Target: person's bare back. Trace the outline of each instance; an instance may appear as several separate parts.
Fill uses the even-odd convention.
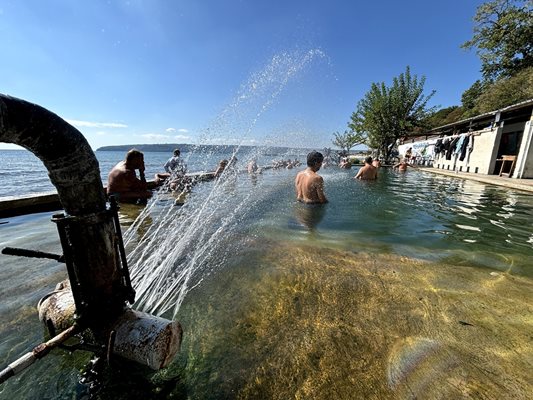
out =
[[[118,196],[119,200],[127,202],[150,198],[152,194],[147,188],[146,181],[136,178],[135,170],[139,169],[140,174],[144,172],[144,159],[142,153],[136,150],[131,150],[126,154],[126,159],[118,163],[109,173],[108,177],[107,194]]]
[[[324,185],[323,178],[315,172],[319,170],[322,163],[323,157],[319,152],[311,152],[308,156],[307,168],[297,174],[295,181],[297,200],[309,204],[318,204],[327,203],[328,201],[325,196],[324,191]]]
[[[377,179],[377,168],[372,165],[372,158],[368,156],[365,160],[365,164],[364,166],[360,168],[358,172],[354,178],[356,179],[365,180],[373,180]]]

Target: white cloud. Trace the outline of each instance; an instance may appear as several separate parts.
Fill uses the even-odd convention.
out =
[[[166,132],[170,132],[168,133],[173,132],[174,132],[177,130],[174,128],[168,128],[167,127]]]
[[[256,146],[261,144],[258,140],[254,139],[243,139],[239,138],[221,137],[216,137],[214,138],[206,138],[205,141],[207,144],[222,145],[254,145]]]
[[[189,130],[184,128],[180,128],[179,130],[178,128],[178,132],[183,133],[188,133],[189,131]]]
[[[167,140],[171,138],[169,135],[157,134],[153,133],[149,133],[149,134],[136,135],[150,140]]]
[[[185,140],[190,139],[190,136],[182,135],[178,135],[174,136],[174,139],[179,140],[183,140],[181,139]]]
[[[70,124],[75,126],[78,127],[99,128],[126,128],[129,126],[128,125],[120,123],[92,122],[88,121],[72,120],[67,119],[66,121]]]

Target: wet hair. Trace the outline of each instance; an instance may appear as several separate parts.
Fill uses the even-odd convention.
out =
[[[175,156],[179,156],[180,154],[180,150],[178,149],[174,149],[173,154]]]
[[[324,158],[322,154],[321,153],[316,151],[311,151],[307,156],[307,166],[309,167],[313,167],[322,162]]]
[[[136,149],[132,149],[127,152],[125,160],[126,162],[130,162],[138,158],[143,157],[143,153],[140,151]]]
[[[365,163],[370,164],[371,164],[373,160],[371,156],[367,156],[365,159]]]

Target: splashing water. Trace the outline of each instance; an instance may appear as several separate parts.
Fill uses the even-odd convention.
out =
[[[234,167],[228,169],[215,181],[200,184],[196,186],[182,207],[175,207],[173,199],[168,193],[168,188],[163,187],[124,234],[125,243],[130,252],[128,257],[133,284],[137,293],[137,308],[160,316],[171,311],[175,317],[187,293],[202,282],[209,273],[223,266],[229,254],[233,254],[248,241],[246,235],[238,237],[236,228],[259,218],[254,211],[273,189],[265,186],[261,178],[251,185],[248,179],[239,178],[239,170]],[[235,99],[205,131],[193,154],[203,160],[204,171],[218,162],[215,157],[221,155],[211,148],[201,144],[226,144],[229,137],[240,137],[239,143],[231,148],[233,155],[246,163],[253,159],[259,159],[268,153],[268,147],[243,148],[260,118],[274,103],[292,79],[315,59],[325,57],[321,50],[311,50],[304,53],[285,53],[275,56],[263,70],[253,75],[241,88]]]

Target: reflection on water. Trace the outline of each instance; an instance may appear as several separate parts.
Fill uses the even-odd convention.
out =
[[[300,398],[311,399],[496,398],[527,398],[533,389],[530,378],[533,289],[532,196],[472,182],[413,171],[401,175],[382,169],[377,182],[361,182],[351,179],[354,173],[332,169],[321,171],[330,203],[313,209],[294,202],[293,180],[297,171],[264,171],[254,184],[245,174],[221,188],[227,196],[202,214],[194,207],[214,184],[198,185],[182,207],[176,207],[172,196],[159,196],[146,210],[148,217],[133,231],[139,241],[163,212],[169,227],[181,225],[195,216],[209,215],[199,222],[210,232],[229,225],[231,234],[217,236],[217,252],[203,253],[206,266],[216,263],[222,267],[201,279],[185,297],[176,317],[185,329],[183,348],[172,367],[155,374],[130,367],[102,374],[101,399],[140,398],[217,399],[221,398],[274,399]],[[38,298],[65,276],[64,267],[58,263],[0,256],[2,323],[0,327],[0,357],[5,365],[43,339],[34,306]],[[78,371],[87,363],[88,355],[56,351],[1,387],[0,398],[83,398],[90,390],[78,382]],[[60,252],[54,224],[44,215],[15,218],[0,227],[0,245]],[[142,208],[125,204],[120,211],[122,224],[129,227]],[[234,204],[246,204],[246,212],[235,213]],[[190,248],[203,249],[201,241],[195,239]],[[238,199],[254,199],[244,203]]]
[[[306,204],[299,202],[295,202],[294,210],[294,214],[297,222],[296,224],[289,224],[289,227],[302,228],[310,231],[314,231],[319,223],[323,220],[326,212],[326,204]]]

